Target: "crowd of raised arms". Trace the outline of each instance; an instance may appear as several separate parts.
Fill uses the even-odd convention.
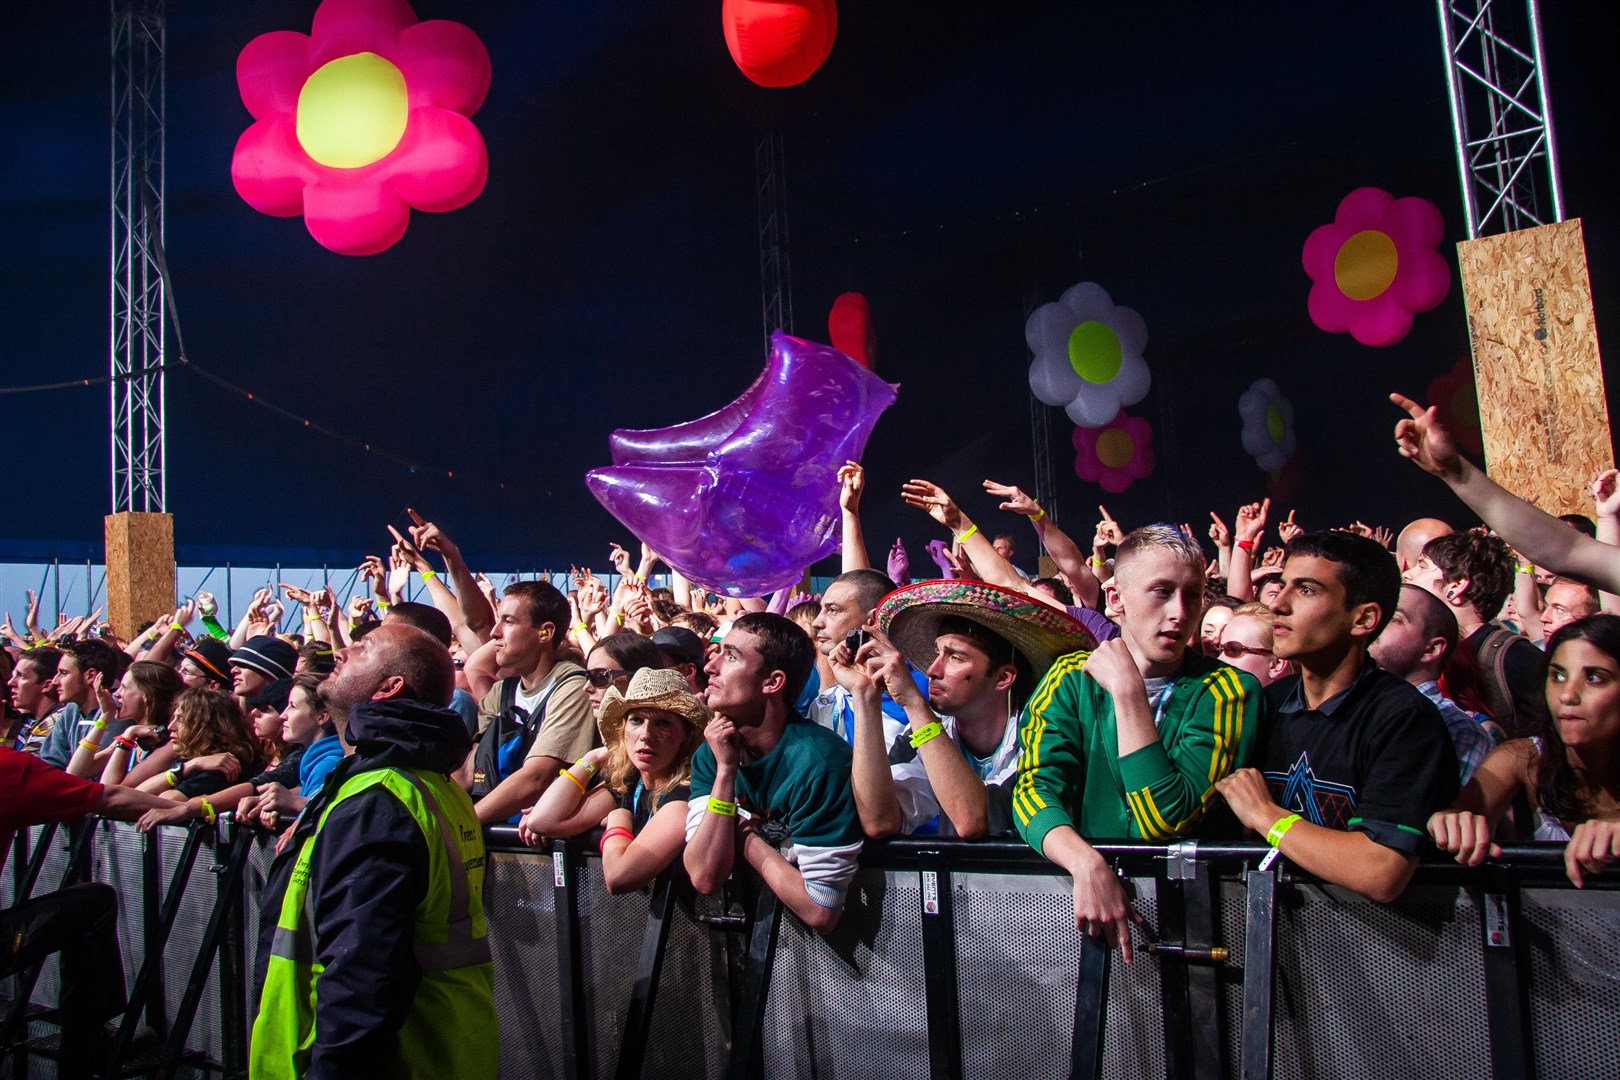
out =
[[[1471,865],[1490,859],[1505,839],[1561,841],[1576,886],[1620,855],[1620,614],[1620,473],[1593,477],[1591,515],[1554,518],[1499,488],[1460,455],[1433,414],[1397,396],[1396,450],[1448,484],[1487,524],[1471,529],[1428,517],[1392,529],[1299,520],[1263,499],[1193,526],[1120,524],[1102,508],[1094,528],[1066,532],[1018,487],[985,480],[1005,517],[974,523],[939,485],[913,479],[897,494],[940,526],[922,575],[896,540],[881,570],[871,564],[860,521],[865,473],[855,462],[842,469],[843,569],[822,592],[735,600],[682,581],[657,589],[659,554],[612,545],[613,588],[589,570],[574,570],[569,592],[537,579],[494,590],[441,527],[420,517],[360,568],[370,590],[349,600],[285,585],[258,593],[235,628],[220,625],[214,599],[201,593],[126,642],[84,618],[44,631],[30,596],[21,627],[6,616],[4,744],[73,775],[147,793],[142,828],[235,814],[239,820],[291,838],[325,788],[329,802],[347,759],[405,762],[460,784],[482,824],[514,822],[525,843],[597,833],[609,890],[636,890],[679,861],[699,892],[714,893],[744,860],[805,924],[825,933],[836,924],[864,841],[897,835],[1018,836],[1072,877],[1077,926],[1131,956],[1134,912],[1118,877],[1093,841],[1260,837],[1309,874],[1383,902],[1399,896],[1423,853],[1438,848]],[[285,607],[302,606],[303,633],[278,633]],[[1050,556],[1051,577],[1028,574],[1035,549]],[[414,573],[430,603],[404,599]]]

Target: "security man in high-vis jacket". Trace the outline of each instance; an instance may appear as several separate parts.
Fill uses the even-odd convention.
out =
[[[495,1078],[498,1062],[498,1029],[493,1000],[493,973],[482,896],[485,855],[480,826],[468,796],[450,777],[472,748],[463,721],[447,707],[455,681],[448,653],[438,641],[411,626],[386,623],[340,654],[337,669],[322,686],[333,717],[347,717],[344,741],[352,751],[310,799],[273,865],[266,891],[260,954],[261,1003],[252,1031],[251,1074],[258,1080],[273,1078],[420,1077],[434,1080]]]

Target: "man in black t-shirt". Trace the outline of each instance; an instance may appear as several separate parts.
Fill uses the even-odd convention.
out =
[[[1438,711],[1415,687],[1377,667],[1366,651],[1396,610],[1402,581],[1393,555],[1372,540],[1348,533],[1322,532],[1297,537],[1289,546],[1273,627],[1275,656],[1296,662],[1301,672],[1269,686],[1270,723],[1262,728],[1257,768],[1239,769],[1216,786],[1241,821],[1309,873],[1384,903],[1397,898],[1413,875],[1429,814],[1448,805],[1457,792],[1456,754]]]

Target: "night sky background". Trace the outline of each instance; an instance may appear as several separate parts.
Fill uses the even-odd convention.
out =
[[[803,87],[758,89],[730,61],[715,1],[418,0],[418,15],[466,22],[488,45],[495,75],[477,123],[490,150],[489,186],[475,202],[449,215],[413,214],[405,239],[381,255],[352,259],[319,248],[298,219],[271,219],[248,208],[229,182],[230,153],[249,120],[234,83],[236,53],[258,33],[309,29],[315,2],[169,0],[167,253],[188,356],[266,399],[427,467],[413,471],[313,433],[182,370],[168,376],[168,484],[181,561],[348,562],[384,546],[384,527],[412,504],[456,536],[476,566],[605,566],[608,541],[631,539],[585,490],[583,473],[607,462],[607,432],[689,420],[731,401],[764,366],[753,154],[756,135],[773,128],[785,136],[795,332],[825,341],[827,310],[841,291],[863,291],[873,306],[879,372],[902,389],[869,443],[866,524],[873,552],[903,534],[917,568],[937,527],[898,500],[899,484],[916,475],[940,482],[987,528],[1015,528],[1029,565],[1033,545],[978,487],[985,476],[1033,487],[1024,309],[1090,279],[1145,317],[1154,390],[1133,411],[1154,424],[1158,472],[1115,498],[1075,478],[1068,421],[1050,410],[1058,522],[1084,541],[1102,500],[1127,527],[1162,518],[1203,522],[1265,492],[1265,478],[1241,447],[1237,398],[1256,377],[1273,376],[1296,406],[1304,486],[1290,505],[1308,527],[1363,520],[1395,526],[1424,511],[1465,522],[1460,502],[1393,452],[1390,389],[1417,395],[1468,352],[1460,286],[1399,345],[1374,350],[1311,325],[1299,247],[1362,184],[1434,200],[1447,220],[1446,257],[1464,232],[1437,17],[1432,3],[1012,4],[844,0],[831,59]],[[0,387],[104,374],[107,367],[109,26],[104,2],[0,5]],[[103,387],[0,397],[10,469],[0,516],[0,558],[100,558],[101,517],[109,510],[107,390]],[[1600,336],[1616,327],[1618,204],[1605,148],[1615,141],[1612,6],[1561,2],[1544,9],[1548,71],[1569,215],[1584,218]]]

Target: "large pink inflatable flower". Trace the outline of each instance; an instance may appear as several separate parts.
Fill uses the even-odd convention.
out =
[[[1403,339],[1410,330],[1414,314],[1432,310],[1448,295],[1451,277],[1448,263],[1436,250],[1443,238],[1444,224],[1438,207],[1418,197],[1395,198],[1379,188],[1364,187],[1350,193],[1340,203],[1333,222],[1313,230],[1302,249],[1302,264],[1313,282],[1308,301],[1309,316],[1318,327],[1331,333],[1349,333],[1361,344],[1386,347]]]
[[[274,31],[251,40],[237,58],[237,77],[242,100],[256,122],[241,135],[232,158],[232,179],[240,196],[258,211],[280,217],[303,215],[309,232],[323,246],[340,254],[363,255],[384,251],[404,236],[411,208],[438,213],[463,207],[483,190],[489,168],[484,141],[469,118],[482,105],[492,77],[489,56],[480,39],[465,25],[443,20],[419,22],[407,0],[324,0],[315,13],[310,36],[291,31]]]
[[[1076,451],[1075,472],[1081,480],[1098,484],[1109,494],[1119,494],[1129,489],[1136,480],[1144,478],[1153,472],[1156,462],[1151,446],[1153,430],[1147,420],[1120,411],[1113,420],[1098,428],[1077,427],[1071,440]]]

